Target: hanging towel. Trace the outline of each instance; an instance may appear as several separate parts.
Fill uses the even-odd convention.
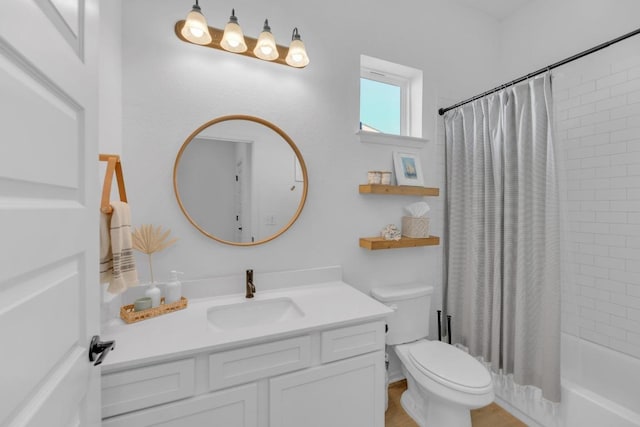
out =
[[[118,294],[123,292],[129,287],[138,283],[137,273],[133,251],[130,208],[127,203],[118,201],[111,201],[113,211],[109,214],[102,213],[100,221],[100,274],[101,282],[109,282],[107,292],[114,294]]]

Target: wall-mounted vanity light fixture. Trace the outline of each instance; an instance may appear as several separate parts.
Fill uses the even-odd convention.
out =
[[[182,41],[252,57],[298,68],[303,68],[309,64],[309,58],[297,28],[293,28],[292,39],[289,48],[276,44],[267,20],[265,20],[262,31],[257,39],[245,37],[233,9],[229,21],[223,30],[208,26],[197,0],[185,20],[178,21],[175,26],[175,33]]]

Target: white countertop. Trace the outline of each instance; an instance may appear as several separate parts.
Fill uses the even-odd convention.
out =
[[[115,321],[105,327],[102,333],[102,340],[116,340],[116,349],[110,352],[102,366],[104,372],[110,372],[163,359],[181,357],[201,351],[214,351],[307,333],[312,331],[385,318],[392,310],[345,283],[341,281],[335,281],[305,286],[299,286],[263,291],[258,290],[253,300],[247,300],[243,294],[238,294],[190,300],[186,309],[131,324],[126,324],[120,320]],[[207,310],[211,307],[215,306],[277,298],[286,297],[292,299],[304,313],[304,317],[291,320],[224,331],[210,326],[207,317]]]

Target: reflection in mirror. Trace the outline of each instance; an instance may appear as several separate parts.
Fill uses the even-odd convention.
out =
[[[189,221],[207,236],[224,243],[239,245],[250,245],[263,243],[277,237],[289,228],[297,218],[305,203],[307,190],[307,175],[305,163],[299,151],[291,139],[278,127],[257,117],[245,116],[225,116],[206,123],[190,135],[178,153],[174,168],[174,188],[179,205]]]

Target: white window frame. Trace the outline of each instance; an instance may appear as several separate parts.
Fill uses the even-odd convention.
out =
[[[423,71],[395,63],[364,55],[361,55],[360,68],[360,77],[395,85],[401,87],[401,135],[394,135],[365,131],[359,129],[357,133],[361,142],[367,142],[421,148],[428,140],[422,138],[423,131],[422,126],[423,117],[422,113],[423,97]],[[357,107],[360,109],[360,102]],[[360,79],[358,82],[360,88]]]

